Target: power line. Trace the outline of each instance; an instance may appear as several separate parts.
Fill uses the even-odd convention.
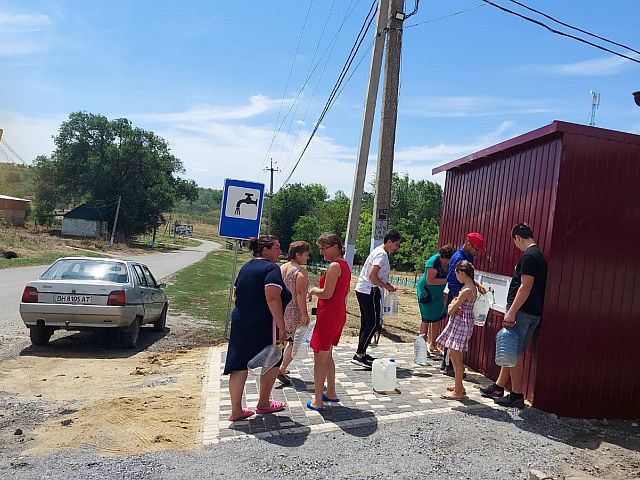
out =
[[[523,3],[516,0],[508,0],[513,3],[517,4],[530,11],[534,12],[559,24],[569,28],[580,32],[601,40],[626,49],[638,54],[640,54],[640,51],[620,43],[616,42],[582,29],[561,21],[545,13],[535,9]]]
[[[422,25],[427,24],[438,22],[446,19],[451,17],[466,13],[472,11],[481,7],[485,7],[487,4],[478,4],[473,7],[455,12],[453,12],[450,14],[429,20],[409,25],[403,27],[406,29],[411,28]]]
[[[375,17],[377,0],[374,0],[353,45],[347,59],[321,114],[314,127],[307,142],[294,166],[280,188],[285,186],[291,178],[296,169],[307,150],[312,140],[320,126],[322,121],[336,98],[342,84],[346,76],[369,29]]]
[[[329,56],[323,70],[328,62],[339,35],[346,22],[355,10],[361,0],[357,0],[353,5],[354,0],[350,0],[345,16],[342,21],[333,37],[324,51],[322,55],[309,74],[302,85],[289,109],[282,118],[280,123],[278,126],[279,117],[276,121],[276,129],[263,163],[264,166],[270,150],[274,142],[277,135],[284,124],[285,119],[293,109],[302,93],[318,67],[322,62],[325,56],[329,51]]]
[[[6,148],[11,154],[22,162],[22,164],[26,165],[27,163],[6,141],[7,140],[1,139],[0,144]],[[7,153],[3,151],[4,156],[8,159],[9,159],[9,157]]]
[[[326,30],[328,24],[335,6],[336,0],[333,0],[330,8],[323,25],[321,33],[314,50],[307,74],[309,76],[313,68],[316,57],[325,34]],[[291,131],[296,114],[301,102],[298,102],[294,111],[291,116],[288,128],[278,158],[283,154],[285,149],[287,140]],[[291,154],[297,142],[302,126],[301,124],[290,150],[284,169],[286,170],[288,166]],[[303,121],[306,119],[306,114],[313,99],[316,89],[314,89],[312,96],[307,107]],[[316,87],[319,83],[319,80]],[[322,75],[320,77],[321,80]]]
[[[640,60],[618,52],[576,36],[557,30],[542,22],[499,5],[489,0],[482,0],[483,2],[503,11],[519,17],[525,20],[538,25],[548,30],[553,33],[570,38],[594,47],[612,54],[640,64]]]
[[[264,165],[273,145],[275,139],[279,130],[277,127],[279,122],[282,109],[293,71],[299,50],[311,9],[313,4],[313,0],[311,0],[309,5],[298,41],[289,73],[285,86],[283,95],[277,117],[273,136],[263,162],[263,167]]]

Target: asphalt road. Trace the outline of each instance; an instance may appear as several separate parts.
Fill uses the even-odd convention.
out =
[[[19,314],[19,303],[23,288],[27,282],[38,278],[46,269],[48,265],[5,269],[0,270],[0,330],[5,340],[10,339],[13,335],[28,336]],[[137,256],[126,257],[126,259],[136,260],[148,265],[155,277],[160,280],[202,259],[208,253],[220,247],[218,243],[203,240],[201,245],[171,252]]]

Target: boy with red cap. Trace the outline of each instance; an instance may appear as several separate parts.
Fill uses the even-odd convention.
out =
[[[467,234],[464,244],[454,253],[449,262],[447,279],[448,291],[447,305],[451,302],[453,298],[457,297],[463,285],[458,280],[455,273],[455,266],[462,260],[466,260],[473,264],[474,256],[485,251],[484,239],[481,233],[473,232]],[[441,367],[445,374],[452,377],[454,376],[453,367],[448,356],[448,348],[444,349],[444,358]],[[486,293],[486,291],[480,286],[480,293]]]

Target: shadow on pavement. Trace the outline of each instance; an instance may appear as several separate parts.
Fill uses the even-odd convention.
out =
[[[632,451],[640,451],[640,436],[637,432],[638,428],[632,426],[631,421],[609,421],[606,426],[597,420],[559,418],[532,407],[523,409],[507,408],[495,409],[491,408],[481,409],[454,409],[469,415],[512,424],[521,430],[546,437],[550,440],[563,443],[578,449],[597,450],[603,442],[613,444]]]
[[[119,346],[118,334],[114,331],[96,332],[90,331],[74,332],[70,334],[64,335],[65,331],[57,331],[47,345],[43,346],[30,345],[20,352],[20,356],[53,357],[78,358],[129,358],[146,349],[170,333],[169,327],[162,332],[155,332],[150,329],[142,326],[138,346],[132,349],[125,349]],[[55,337],[62,332],[63,336]]]
[[[361,438],[370,436],[378,430],[378,422],[376,416],[371,412],[340,405],[335,406],[327,404],[320,414],[327,423],[336,423],[342,431],[350,435]],[[350,424],[346,424],[347,421],[355,421],[362,422],[356,425]]]

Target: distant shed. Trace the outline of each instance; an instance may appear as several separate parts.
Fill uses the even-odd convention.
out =
[[[87,204],[82,204],[63,215],[62,229],[61,234],[65,236],[87,237],[94,238],[108,235],[109,231],[109,222],[112,216],[110,210]]]
[[[520,254],[510,238],[510,227],[521,220],[530,223],[549,264],[546,297],[540,331],[525,355],[525,394],[535,407],[564,416],[595,418],[640,418],[640,257],[634,245],[640,240],[640,135],[555,121],[548,125],[436,168],[433,173],[446,172],[440,235],[441,243],[461,244],[467,232],[476,231],[484,235],[488,253],[476,257],[475,264],[484,283],[494,286],[499,293],[496,304],[485,327],[476,327],[465,362],[494,380],[499,371],[494,362],[496,333],[503,317],[506,288]]]
[[[31,201],[26,199],[18,198],[4,195],[0,195],[0,220],[7,224],[23,227],[25,223],[26,211]]]

